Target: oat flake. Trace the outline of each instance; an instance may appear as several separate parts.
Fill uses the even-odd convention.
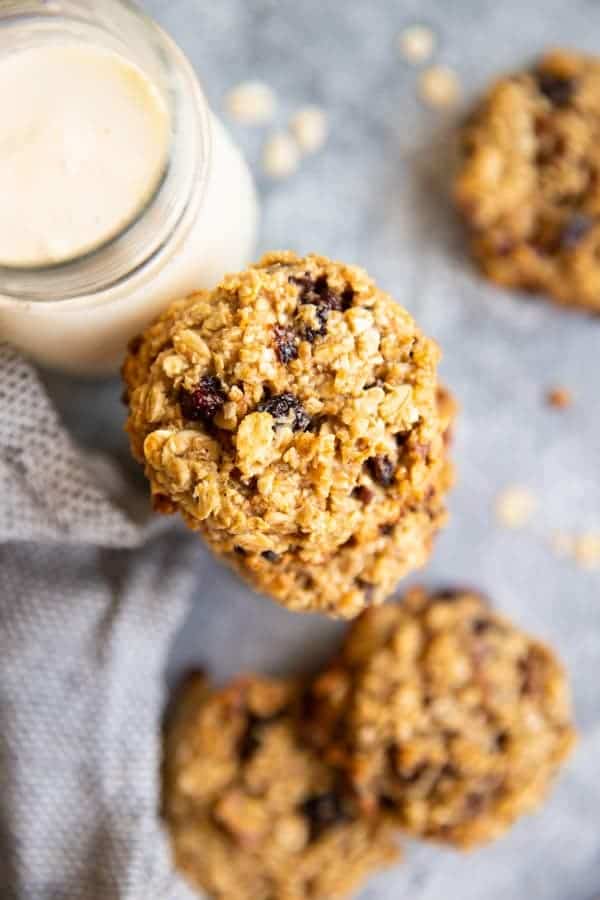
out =
[[[510,528],[521,528],[528,524],[534,513],[537,506],[536,498],[530,490],[524,487],[514,486],[506,489],[497,496],[495,506],[496,518],[501,525]]]
[[[251,125],[263,124],[271,120],[275,113],[277,105],[276,97],[272,89],[264,83],[257,81],[247,81],[236,86],[228,93],[225,99],[225,105],[230,115],[240,123]]]
[[[412,64],[417,64],[427,62],[432,56],[436,46],[436,37],[433,31],[426,26],[417,24],[408,27],[402,31],[398,37],[398,45],[400,53],[404,60]]]
[[[419,94],[422,101],[429,106],[441,109],[453,107],[457,104],[461,91],[459,80],[455,71],[445,66],[431,66],[422,73],[419,82]]]
[[[574,544],[574,553],[576,562],[583,568],[590,569],[600,568],[600,532],[589,532],[581,535],[576,538]]]
[[[328,134],[328,123],[326,113],[320,108],[316,106],[306,106],[297,111],[290,121],[290,127],[302,152],[310,154],[316,152],[322,148],[326,141]]]
[[[263,151],[263,171],[272,178],[287,178],[297,170],[300,160],[300,153],[297,143],[291,135],[285,132],[277,132],[270,137],[265,144]]]

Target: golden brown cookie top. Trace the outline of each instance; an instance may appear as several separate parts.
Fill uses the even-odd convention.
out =
[[[317,256],[299,257],[291,253],[273,253],[243,273],[226,277],[218,288],[178,301],[132,345],[123,369],[131,405],[127,428],[136,457],[144,462],[157,507],[165,511],[180,510],[190,526],[204,531],[214,540],[228,539],[227,551],[278,554],[301,551],[307,561],[321,561],[347,541],[357,529],[365,513],[365,496],[371,497],[370,512],[383,521],[402,506],[424,501],[431,467],[439,463],[443,426],[436,407],[438,348],[419,331],[410,315],[376,286],[363,270]]]
[[[418,588],[408,593],[404,602],[365,611],[351,627],[337,662],[317,678],[311,693],[312,739],[348,774],[366,808],[392,810],[399,823],[411,833],[465,847],[496,838],[518,817],[539,804],[562,761],[568,756],[574,740],[567,683],[562,668],[551,651],[496,614],[477,593],[461,590],[428,595]]]
[[[473,252],[486,274],[501,284],[547,293],[561,302],[600,311],[600,268],[597,249],[600,241],[600,59],[557,49],[544,55],[534,68],[499,80],[489,91],[464,128],[462,167],[455,188],[456,201],[473,233]]]
[[[164,810],[174,849],[176,864],[190,880],[219,900],[295,900],[345,897],[373,868],[390,863],[397,855],[390,828],[382,822],[358,820],[355,803],[341,788],[340,777],[301,741],[297,728],[298,689],[294,683],[249,675],[216,692],[200,677],[193,678],[184,689],[168,733],[165,763]]]

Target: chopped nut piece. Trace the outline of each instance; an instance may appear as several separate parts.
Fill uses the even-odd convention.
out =
[[[570,391],[563,387],[556,387],[547,392],[546,398],[548,405],[557,409],[563,409],[569,407],[573,401],[573,397]]]

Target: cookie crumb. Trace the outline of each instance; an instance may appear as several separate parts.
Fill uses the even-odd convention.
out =
[[[495,510],[497,521],[502,525],[508,528],[521,528],[528,524],[536,509],[537,505],[536,498],[529,489],[519,486],[514,486],[506,489],[496,497]]]
[[[276,97],[272,89],[267,85],[259,81],[247,81],[236,86],[226,95],[225,105],[231,117],[242,124],[253,125],[263,124],[273,119],[277,106]]]
[[[595,569],[600,568],[600,532],[587,532],[576,537],[574,541],[574,554],[576,562],[581,568],[590,569]]]
[[[439,109],[447,109],[456,105],[460,97],[461,89],[458,77],[455,71],[442,65],[428,67],[422,74],[419,80],[419,94],[422,102],[431,107]]]
[[[567,389],[563,387],[558,387],[548,390],[545,400],[549,406],[558,409],[563,409],[572,405],[573,399],[571,392]]]
[[[398,36],[398,45],[401,56],[407,62],[415,65],[426,62],[431,59],[437,43],[436,36],[431,29],[423,25],[415,24],[404,29]]]
[[[282,179],[290,176],[297,170],[300,160],[300,155],[298,145],[292,136],[285,132],[277,132],[268,139],[263,149],[263,171],[272,178]]]
[[[314,154],[323,147],[327,139],[329,129],[326,113],[318,106],[307,106],[300,109],[295,113],[290,122],[290,128],[302,152],[308,154]]]

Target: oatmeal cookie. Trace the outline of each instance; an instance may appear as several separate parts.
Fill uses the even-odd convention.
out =
[[[200,675],[193,677],[184,688],[167,735],[164,772],[163,806],[177,867],[195,885],[219,900],[326,900],[344,897],[361,883],[372,870],[391,863],[399,856],[390,826],[383,821],[358,819],[356,806],[340,784],[340,777],[300,740],[297,725],[298,690],[294,683],[251,676],[237,680],[221,691],[214,691]]]
[[[157,510],[180,512],[191,529],[199,531],[213,549],[258,588],[293,610],[321,611],[350,618],[367,605],[381,603],[400,577],[426,561],[433,536],[445,519],[444,496],[451,480],[446,435],[452,414],[452,400],[437,383],[438,347],[421,333],[408,313],[375,286],[363,270],[315,256],[301,258],[291,253],[275,253],[240,274],[226,277],[218,288],[177,302],[131,346],[124,368],[130,411],[127,427],[135,456],[144,463]]]
[[[464,129],[464,159],[455,190],[457,203],[472,231],[473,254],[486,275],[499,284],[547,294],[559,302],[600,313],[600,59],[564,51],[547,53],[532,70],[501,79],[493,86]]]
[[[497,838],[519,817],[538,806],[575,742],[565,674],[551,651],[490,610],[480,595],[467,591],[448,591],[429,597],[422,589],[413,589],[401,605],[393,604],[365,611],[351,627],[338,660],[315,680],[307,709],[307,737],[349,776],[365,810],[385,809],[407,833],[466,848]]]

